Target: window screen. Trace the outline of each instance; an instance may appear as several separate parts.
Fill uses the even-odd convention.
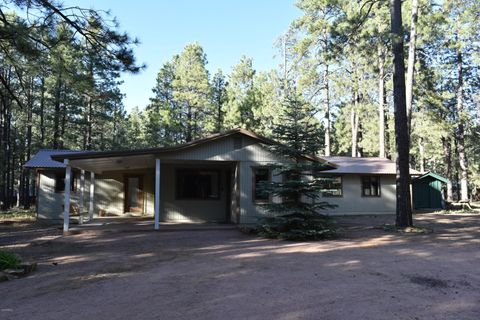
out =
[[[340,176],[326,176],[324,181],[322,183],[322,196],[325,197],[340,197],[343,195],[342,186],[342,177]]]
[[[379,197],[380,195],[380,177],[376,176],[366,176],[362,177],[362,195],[368,197]]]
[[[262,182],[266,182],[270,181],[270,169],[268,168],[253,168],[253,176],[254,174],[253,181],[253,193],[254,201],[259,203],[264,202],[268,202],[270,198],[270,196],[264,192],[262,192],[261,188],[259,188],[260,183]]]

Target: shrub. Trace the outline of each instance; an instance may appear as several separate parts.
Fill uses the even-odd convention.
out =
[[[9,252],[1,251],[0,252],[0,270],[9,269],[14,269],[19,267],[20,261],[15,254]]]
[[[262,219],[258,229],[258,235],[270,238],[282,239],[295,241],[331,239],[336,237],[337,235],[335,228],[330,223],[328,217],[319,215],[312,217],[301,215],[296,216],[283,216],[271,217]]]

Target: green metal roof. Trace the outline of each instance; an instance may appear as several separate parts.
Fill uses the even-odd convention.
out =
[[[449,181],[448,179],[441,176],[437,174],[430,171],[414,179],[412,181],[419,180],[429,177],[433,178],[440,181],[444,183],[448,183]]]

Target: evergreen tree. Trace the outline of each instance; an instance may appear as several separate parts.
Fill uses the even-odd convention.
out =
[[[292,240],[317,239],[329,238],[335,235],[335,231],[328,223],[326,217],[319,212],[320,210],[333,207],[326,202],[319,200],[323,184],[328,178],[322,178],[319,172],[326,169],[325,165],[312,160],[305,155],[314,155],[321,146],[319,122],[313,116],[313,108],[298,97],[289,95],[285,99],[285,103],[282,111],[281,122],[273,129],[273,138],[279,143],[272,146],[273,151],[285,158],[284,164],[269,167],[274,175],[282,177],[281,181],[262,182],[260,186],[262,192],[280,200],[265,204],[265,209],[273,215],[265,220],[260,229],[262,234],[272,237],[279,237]]]
[[[233,67],[232,71],[229,77],[229,84],[227,88],[227,93],[228,101],[225,108],[225,126],[230,129],[233,128],[240,127],[253,130],[257,124],[254,115],[254,110],[258,107],[257,100],[257,94],[254,82],[255,71],[253,68],[253,59],[242,56],[239,63]]]
[[[224,125],[225,109],[225,105],[228,100],[227,91],[226,89],[228,85],[224,76],[221,70],[218,70],[214,76],[212,80],[212,103],[212,110],[214,113],[214,124],[215,132],[219,132],[223,131]]]
[[[202,47],[197,42],[186,46],[183,52],[176,58],[175,75],[172,83],[173,91],[173,96],[179,106],[174,112],[180,112],[183,121],[181,121],[184,141],[187,142],[197,139],[209,132],[213,131],[213,123],[210,118],[212,114],[211,110],[210,97],[211,91],[208,72],[206,68],[207,59]]]

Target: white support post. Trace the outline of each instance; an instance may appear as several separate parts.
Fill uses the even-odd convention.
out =
[[[154,209],[154,228],[155,230],[159,230],[160,213],[160,159],[156,158],[155,179],[155,188]]]
[[[90,172],[90,188],[89,207],[89,221],[91,221],[93,220],[94,210],[94,196],[95,178],[95,174],[94,172]]]
[[[71,180],[71,168],[69,164],[69,160],[68,159],[64,159],[64,163],[66,166],[65,179],[64,202],[64,210],[63,214],[64,220],[63,231],[66,232],[69,230],[69,220],[70,202]]]
[[[81,170],[80,183],[80,188],[79,207],[79,224],[83,224],[84,203],[84,199],[85,183],[85,170]]]

